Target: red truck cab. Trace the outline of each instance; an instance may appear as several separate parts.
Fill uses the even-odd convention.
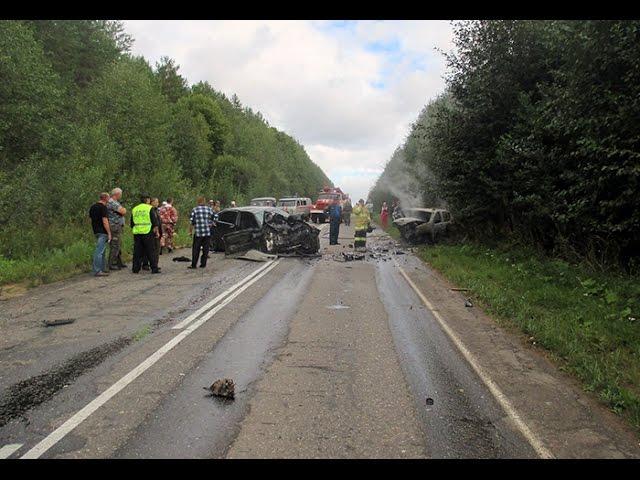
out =
[[[336,188],[324,187],[322,191],[320,191],[316,202],[310,212],[311,220],[315,223],[324,223],[329,218],[328,211],[329,207],[336,199],[341,202],[348,196],[339,188],[337,186]]]

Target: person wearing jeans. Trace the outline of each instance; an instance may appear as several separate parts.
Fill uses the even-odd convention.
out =
[[[100,276],[107,275],[106,270],[106,247],[109,242],[109,238],[108,234],[100,233],[95,234],[96,241],[96,245],[93,256],[93,272],[96,276]]]
[[[211,234],[211,230],[214,220],[214,212],[210,207],[206,205],[206,200],[204,196],[197,197],[197,206],[193,208],[190,217],[189,235],[193,235],[192,254],[192,260],[191,265],[187,268],[195,269],[200,257],[200,268],[205,268],[207,263]]]
[[[93,272],[95,276],[107,276],[106,251],[106,246],[111,240],[111,232],[108,217],[108,210],[106,206],[109,199],[109,194],[105,193],[101,193],[99,197],[99,201],[92,206],[89,211],[89,216],[91,219],[93,232],[96,239],[96,245],[93,256]]]

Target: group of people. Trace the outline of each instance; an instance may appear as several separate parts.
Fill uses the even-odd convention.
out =
[[[371,217],[369,209],[367,208],[363,199],[359,200],[355,207],[352,207],[349,197],[342,201],[337,199],[331,204],[329,208],[330,230],[329,234],[330,240],[330,245],[338,245],[339,232],[340,224],[350,225],[351,214],[355,215],[354,234],[354,248],[358,251],[362,251],[366,249],[366,235],[370,229]]]
[[[139,204],[131,209],[130,225],[133,234],[134,246],[132,272],[137,274],[141,269],[150,271],[154,274],[160,273],[159,258],[165,246],[170,253],[175,248],[174,241],[175,229],[178,219],[178,211],[173,205],[173,198],[169,198],[160,205],[158,198],[142,195]],[[127,210],[120,203],[123,193],[122,189],[116,187],[110,193],[101,193],[98,200],[89,210],[96,245],[93,255],[93,275],[98,276],[107,276],[111,270],[120,270],[128,266],[122,262],[122,238]],[[205,268],[209,254],[213,247],[211,240],[221,207],[220,201],[209,200],[208,205],[204,196],[200,196],[190,214],[189,235],[193,237],[192,244],[192,255],[190,269],[201,268]],[[355,217],[355,229],[354,248],[359,251],[366,249],[366,233],[370,231],[371,213],[364,200],[360,199],[354,208],[348,196],[342,200],[336,199],[329,208],[330,228],[330,245],[337,245],[338,241],[340,224],[350,225],[352,213]],[[231,201],[230,208],[236,207],[235,201]],[[388,213],[382,220],[384,226]],[[385,213],[386,203],[382,206]],[[107,244],[109,251],[107,258]]]
[[[175,247],[174,241],[175,231],[178,220],[178,211],[173,205],[173,198],[167,198],[160,207],[158,198],[142,195],[139,203],[131,211],[130,225],[133,234],[134,246],[132,272],[137,274],[141,270],[149,270],[155,274],[160,273],[159,258],[166,246],[170,254]],[[127,210],[121,205],[122,189],[114,188],[110,193],[101,193],[98,200],[89,210],[94,235],[96,239],[96,245],[93,256],[93,274],[97,276],[107,276],[111,270],[120,270],[128,266],[122,262],[121,251],[122,247],[121,242]],[[193,237],[192,250],[191,269],[196,269],[199,259],[201,268],[205,267],[212,247],[211,240],[218,214],[221,210],[221,203],[217,200],[210,200],[208,204],[203,196],[197,198],[197,206],[191,210],[189,233]],[[231,201],[231,207],[235,207],[235,201]],[[107,257],[107,244],[110,251]]]
[[[165,246],[170,253],[175,247],[174,242],[175,227],[178,220],[178,213],[173,204],[173,198],[168,198],[160,207],[158,198],[143,195],[140,199],[140,203],[131,210],[131,225],[134,241],[134,250],[132,272],[137,274],[141,269],[150,270],[153,274],[161,273],[158,264],[159,256]],[[111,270],[120,270],[128,266],[122,262],[122,238],[127,210],[120,203],[123,194],[122,189],[116,187],[109,193],[104,192],[99,195],[99,199],[89,210],[94,235],[96,239],[96,245],[93,256],[93,275],[98,276],[107,276]],[[109,244],[109,253],[107,258],[107,246]]]

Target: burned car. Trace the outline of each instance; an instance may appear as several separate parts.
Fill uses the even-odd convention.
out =
[[[439,237],[445,235],[451,224],[452,220],[451,214],[446,209],[430,208],[408,208],[403,211],[404,216],[393,220],[394,225],[397,227],[403,239],[410,243],[417,243],[427,241],[435,243]]]
[[[317,253],[320,247],[319,236],[319,230],[303,221],[300,215],[290,214],[283,210],[276,207],[265,207],[252,206],[225,209],[219,213],[212,238],[214,249],[218,251],[225,251],[228,256],[254,249],[270,254],[282,254],[287,253],[312,254]]]

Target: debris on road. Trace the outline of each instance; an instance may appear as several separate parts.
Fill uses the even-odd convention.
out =
[[[434,404],[434,400],[430,397],[426,399],[426,405],[430,406]]]
[[[75,318],[65,318],[61,319],[49,320],[44,320],[43,323],[45,327],[57,326],[62,325],[70,324],[75,322]]]
[[[172,259],[175,262],[191,262],[191,258],[184,256],[180,256]]]
[[[357,260],[362,260],[365,258],[365,254],[354,253],[346,252],[341,252],[342,257],[343,257],[345,262]]]
[[[471,301],[469,300],[471,299],[467,299],[465,302],[465,307],[473,307],[473,305]]]
[[[225,398],[234,399],[235,397],[235,385],[233,380],[228,378],[216,380],[210,387],[202,387],[211,391],[210,396],[217,396]]]

